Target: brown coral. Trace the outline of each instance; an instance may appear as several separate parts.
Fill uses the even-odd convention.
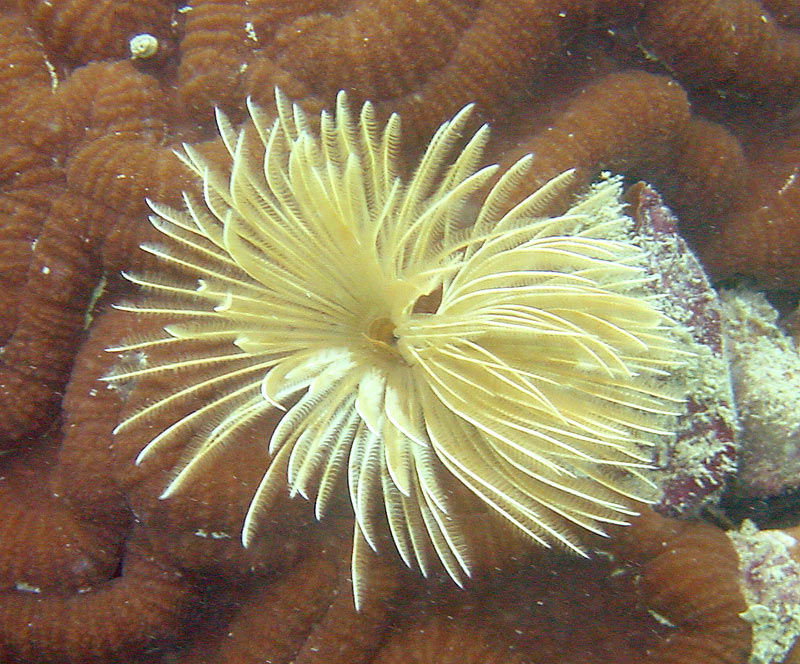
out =
[[[750,161],[747,182],[736,206],[720,219],[699,245],[700,254],[711,272],[720,277],[743,275],[753,276],[763,288],[796,288],[800,282],[800,226],[797,221],[800,210],[800,150],[795,144],[797,139],[793,136],[777,142],[768,152],[759,155]]]
[[[757,0],[665,0],[649,4],[639,27],[644,43],[682,79],[693,85],[708,86],[723,90],[757,96],[766,96],[778,101],[796,99],[800,91],[800,35],[779,25]]]
[[[322,647],[318,656],[314,633],[304,637],[313,618],[309,600],[326,608],[332,572],[319,560],[310,560],[282,577],[275,587],[242,595],[242,605],[227,617],[227,637],[203,638],[179,660],[183,664],[193,663],[277,661],[318,662],[368,661],[383,664],[526,662],[532,659],[563,664],[579,661],[586,664],[683,663],[727,664],[747,661],[751,627],[737,615],[747,607],[738,588],[737,554],[723,533],[712,527],[699,524],[679,524],[648,512],[629,529],[606,562],[582,562],[571,558],[538,556],[517,552],[518,560],[508,561],[466,594],[438,583],[421,595],[413,583],[407,587],[400,614],[391,611],[392,629],[376,628],[370,615],[357,623],[358,645],[341,658],[333,650]],[[285,616],[286,604],[279,599],[291,587],[296,598],[295,611]],[[487,547],[509,551],[495,532],[486,539]]]
[[[103,268],[115,274],[133,247],[129,217],[143,213],[145,195],[168,195],[163,185],[180,175],[180,165],[163,146],[165,106],[156,99],[155,86],[126,63],[88,66],[62,86],[52,89],[43,54],[38,52],[40,67],[23,74],[32,84],[18,90],[22,108],[13,107],[6,123],[11,135],[5,139],[9,160],[2,199],[13,216],[4,242],[5,266],[2,276],[10,315],[4,322],[7,331],[0,370],[0,427],[5,445],[42,430],[51,420],[68,374],[72,353],[84,324],[87,304]],[[26,61],[35,62],[36,43],[28,40],[19,46]],[[39,303],[36,307],[21,306],[15,301],[21,291]],[[18,42],[19,21],[7,21],[6,28]],[[96,261],[101,254],[106,263]]]
[[[103,0],[99,2],[84,0],[24,0],[23,4],[48,50],[56,52],[73,64],[84,64],[94,60],[123,59],[130,56],[129,40],[137,34],[148,33],[165,42],[172,35],[171,23],[173,4],[167,0]],[[104,30],[98,32],[98,26],[103,26]]]
[[[484,118],[505,119],[530,98],[546,97],[552,80],[554,90],[563,90],[571,68],[600,74],[633,64],[639,71],[655,69],[642,53],[694,90],[701,109],[707,107],[711,117],[698,118],[666,144],[661,141],[677,119],[659,103],[641,118],[623,106],[620,119],[610,121],[620,132],[600,131],[614,143],[598,156],[657,182],[680,211],[698,247],[703,248],[706,231],[736,198],[748,166],[739,139],[749,140],[746,122],[714,107],[717,94],[736,93],[734,114],[753,115],[764,99],[790,100],[797,95],[798,38],[793,29],[797,11],[788,2],[745,0],[643,2],[632,0],[530,0],[521,4],[502,0],[427,0],[399,10],[395,5],[329,0],[272,3],[237,0],[198,0],[174,14],[157,3],[126,3],[103,35],[88,34],[78,0],[64,0],[54,3],[21,3],[32,16],[57,73],[71,65],[74,53],[111,58],[133,32],[162,31],[168,17],[171,40],[178,43],[175,60],[163,60],[149,70],[169,86],[177,80],[177,95],[196,123],[208,127],[213,105],[224,107],[234,118],[241,118],[241,100],[248,94],[267,104],[274,84],[315,111],[331,101],[336,90],[346,86],[354,99],[374,98],[386,112],[399,111],[407,120],[407,133],[423,141],[438,123],[468,101],[476,101]],[[724,236],[705,253],[731,253],[731,261],[745,265],[745,273],[754,276],[772,270],[763,282],[771,286],[791,287],[798,279],[787,264],[793,260],[789,239],[775,243],[776,267],[765,256],[734,245],[734,234]],[[600,127],[595,116],[578,117],[557,117],[554,126]],[[597,50],[597,30],[615,21],[620,25],[605,31],[614,40],[604,53]],[[770,221],[742,210],[755,230]],[[780,107],[766,124],[782,122]],[[759,118],[762,133],[772,130]],[[617,83],[606,81],[608,95]],[[603,89],[599,79],[591,89]],[[664,119],[660,132],[654,124]]]
[[[0,158],[0,300],[4,313],[0,326],[0,443],[4,452],[0,502],[4,524],[0,549],[0,659],[24,661],[141,661],[152,645],[142,630],[159,634],[197,616],[194,584],[221,591],[198,628],[162,657],[202,656],[201,643],[216,643],[214,652],[227,653],[213,616],[237,626],[237,649],[269,625],[257,608],[257,599],[271,598],[278,616],[295,615],[279,585],[298,576],[325,577],[304,549],[310,516],[293,502],[275,524],[275,536],[248,558],[227,534],[239,522],[246,498],[236,492],[241,479],[232,469],[204,492],[170,504],[155,499],[167,468],[131,468],[132,447],[113,446],[109,435],[120,395],[92,381],[108,368],[102,347],[121,331],[104,328],[93,310],[121,294],[117,270],[130,267],[136,244],[146,238],[144,195],[172,202],[187,182],[169,149],[178,142],[206,139],[214,104],[241,118],[246,94],[267,98],[276,83],[315,110],[331,102],[330,95],[348,82],[353,99],[373,96],[385,113],[401,109],[405,126],[421,140],[454,109],[475,100],[507,144],[521,138],[536,144],[543,164],[552,159],[546,131],[585,136],[582,167],[588,172],[611,166],[655,179],[685,219],[686,229],[717,276],[747,275],[773,287],[798,289],[795,186],[793,176],[798,163],[795,120],[786,104],[763,105],[765,100],[797,99],[797,2],[741,0],[642,2],[615,0],[509,0],[407,3],[402,19],[375,11],[393,4],[330,0],[198,0],[179,10],[170,2],[88,3],[83,0],[3,2],[0,20]],[[649,621],[664,661],[688,662],[701,638],[690,631],[700,623],[731,649],[712,655],[720,661],[745,661],[746,635],[731,617],[736,601],[715,600],[711,588],[728,598],[729,582],[715,571],[730,564],[726,553],[719,557],[668,525],[667,547],[653,566],[651,596],[663,598],[655,610],[686,626],[685,638]],[[403,626],[398,635],[385,635],[385,659],[405,641],[430,654],[473,635],[477,653],[514,657],[469,621],[462,608],[483,603],[480,586],[447,599],[459,619],[451,624],[430,604],[417,623],[401,592],[390,614],[376,614],[372,638],[390,619]],[[308,629],[322,616],[316,639],[345,628],[329,610],[346,582],[341,574],[317,596],[312,593],[283,654],[299,650],[314,659]],[[708,605],[696,623],[673,605],[669,560],[692,555],[712,566],[706,578],[691,577]],[[129,61],[129,38],[149,31],[166,47],[155,61]],[[103,597],[133,608],[122,625],[103,619]],[[485,619],[500,622],[530,614],[514,603],[485,610]],[[86,326],[91,339],[61,400]],[[617,114],[588,112],[592,100],[611,99]],[[129,502],[145,519],[131,539]],[[141,600],[138,583],[153,583],[155,605]],[[92,293],[105,273],[107,293],[95,304]],[[548,635],[538,633],[528,652],[541,653]],[[113,570],[123,558],[132,561],[119,578]],[[630,96],[630,106],[611,96],[623,88]],[[572,566],[557,579],[578,579]],[[625,552],[643,568],[646,556]],[[574,598],[556,605],[566,610],[580,601]],[[440,634],[426,641],[419,628]],[[622,626],[623,640],[639,633]]]
[[[275,34],[276,64],[286,70],[324,98],[332,98],[339,89],[357,88],[361,97],[372,99],[393,99],[422,85],[431,74],[446,65],[454,49],[460,46],[464,32],[474,20],[478,5],[474,0],[459,0],[447,2],[428,0],[400,7],[391,0],[382,0],[377,2],[356,2],[344,13],[318,12],[301,16]],[[346,71],[340,70],[343,62],[349,63]],[[397,66],[405,61],[408,66]]]
[[[710,525],[670,522],[645,515],[630,532],[622,536],[620,544],[629,560],[641,566],[643,591],[648,598],[649,607],[675,624],[687,628],[684,633],[674,635],[655,649],[652,656],[654,662],[710,661],[731,662],[744,661],[750,651],[750,628],[738,615],[747,607],[738,586],[738,558],[724,533]]]
[[[144,543],[128,542],[119,576],[97,587],[67,596],[41,596],[35,592],[7,591],[0,593],[0,639],[6,658],[29,662],[66,662],[73,664],[116,661],[145,651],[175,637],[181,625],[181,617],[196,601],[196,593],[177,570],[165,564]]]
[[[86,521],[73,511],[40,477],[49,475],[53,460],[37,449],[18,455],[11,467],[6,468],[0,498],[3,520],[0,532],[4,545],[0,554],[0,587],[5,591],[17,588],[26,588],[36,592],[50,592],[73,593],[113,576],[119,563],[121,537],[127,529],[127,522],[123,520],[107,526],[100,522]]]
[[[542,183],[570,167],[577,167],[586,183],[603,170],[628,173],[643,173],[649,164],[651,171],[665,160],[673,143],[689,123],[690,111],[685,91],[671,78],[634,70],[611,73],[583,87],[556,117],[517,148],[520,153],[532,153],[535,159],[532,170],[533,182],[525,182],[523,188]]]

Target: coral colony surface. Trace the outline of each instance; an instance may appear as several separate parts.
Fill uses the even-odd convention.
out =
[[[81,664],[313,662],[771,663],[800,661],[800,631],[798,321],[800,282],[800,3],[795,0],[94,0],[0,0],[0,482],[0,662]]]

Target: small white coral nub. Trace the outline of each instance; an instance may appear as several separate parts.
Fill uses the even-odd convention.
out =
[[[620,182],[602,181],[561,216],[543,217],[547,205],[570,185],[572,173],[564,173],[514,206],[510,200],[531,160],[525,156],[499,177],[474,213],[475,198],[495,176],[498,166],[478,167],[489,132],[485,125],[464,142],[470,105],[439,128],[407,183],[397,173],[400,119],[394,114],[381,129],[368,102],[353,119],[342,91],[333,114],[322,113],[317,134],[303,112],[278,93],[275,121],[250,104],[252,123],[237,133],[221,113],[217,123],[233,164],[230,173],[217,172],[189,145],[184,161],[204,181],[204,201],[187,196],[185,212],[153,203],[152,224],[164,234],[164,244],[142,246],[163,263],[163,274],[127,277],[146,291],[140,302],[122,308],[163,318],[165,336],[112,349],[121,352],[174,345],[174,360],[117,370],[107,381],[144,381],[171,372],[170,389],[120,423],[118,432],[148,421],[151,416],[214,388],[213,397],[156,435],[141,451],[139,463],[168,444],[194,436],[194,443],[163,495],[174,495],[237,432],[274,409],[286,410],[271,435],[266,469],[242,528],[245,546],[255,537],[259,517],[283,487],[314,501],[318,518],[324,514],[340,479],[346,479],[354,513],[353,585],[357,606],[364,599],[365,545],[377,550],[380,530],[386,522],[402,559],[427,574],[437,558],[457,584],[471,571],[470,550],[448,489],[457,480],[516,527],[544,546],[554,542],[583,553],[575,530],[603,531],[603,523],[622,523],[633,513],[631,501],[649,499],[650,448],[659,437],[671,436],[684,394],[670,373],[682,361],[668,321],[645,286],[649,280],[619,200]],[[191,343],[191,357],[177,350]]]
[[[158,52],[159,44],[158,40],[154,35],[143,33],[134,36],[129,41],[129,48],[132,59],[144,59],[152,57]]]

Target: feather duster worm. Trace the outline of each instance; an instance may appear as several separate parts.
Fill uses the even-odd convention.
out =
[[[475,211],[474,200],[495,176],[498,166],[478,167],[489,133],[486,125],[464,142],[470,105],[438,129],[408,182],[397,174],[400,119],[394,114],[381,129],[369,102],[354,119],[341,92],[333,114],[322,113],[318,136],[304,113],[277,92],[277,119],[270,121],[251,104],[252,124],[238,133],[221,113],[217,122],[232,163],[229,174],[215,168],[188,145],[182,159],[203,180],[203,201],[186,194],[183,212],[152,202],[152,223],[164,236],[162,245],[143,245],[164,267],[155,274],[126,276],[145,290],[140,300],[120,308],[164,319],[164,335],[112,348],[127,358],[106,380],[120,387],[131,381],[164,381],[163,394],[126,416],[116,431],[146,424],[154,415],[201,398],[201,402],[150,439],[137,461],[189,440],[184,458],[161,497],[174,495],[247,425],[273,411],[285,411],[270,436],[268,466],[245,518],[242,537],[245,547],[255,538],[260,516],[284,487],[313,501],[318,519],[327,511],[339,479],[346,478],[355,518],[352,570],[356,606],[364,602],[367,547],[375,549],[386,521],[401,558],[427,575],[437,558],[459,585],[471,571],[470,549],[454,503],[454,478],[540,545],[554,542],[584,554],[576,529],[602,533],[604,525],[622,523],[651,495],[649,446],[673,433],[675,417],[682,411],[683,387],[672,371],[685,359],[675,342],[675,325],[659,311],[629,219],[622,214],[619,182],[612,179],[597,184],[562,216],[545,216],[549,202],[569,188],[573,173],[565,172],[517,204],[511,199],[532,158],[524,156],[497,179]]]

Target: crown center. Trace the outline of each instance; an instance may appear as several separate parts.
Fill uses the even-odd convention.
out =
[[[387,346],[391,347],[395,344],[396,340],[394,333],[396,326],[390,318],[383,316],[373,320],[368,327],[366,334],[368,340],[374,344],[381,346]]]

